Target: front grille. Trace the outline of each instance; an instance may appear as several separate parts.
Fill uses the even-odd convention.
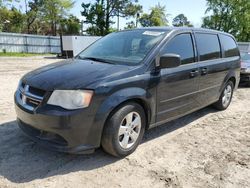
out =
[[[37,101],[30,98],[27,98],[26,100],[26,104],[33,107],[34,108],[36,108],[38,106],[40,106],[38,105],[42,102],[41,101]]]
[[[31,87],[29,87],[30,94],[31,92],[34,96],[35,95],[42,97],[45,95],[45,91],[37,88]]]
[[[46,91],[30,86],[23,83],[21,83],[19,87],[20,92],[20,96],[22,104],[25,108],[32,111],[38,107],[41,103],[46,93]]]

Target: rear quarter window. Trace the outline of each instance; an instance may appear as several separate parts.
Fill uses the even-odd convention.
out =
[[[225,35],[220,35],[220,40],[224,49],[225,57],[230,57],[239,56],[239,51],[237,45],[235,41],[232,37]]]

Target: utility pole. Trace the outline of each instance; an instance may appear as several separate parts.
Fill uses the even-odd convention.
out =
[[[29,25],[29,19],[27,15],[28,13],[28,5],[27,0],[25,0],[25,10],[26,16],[26,20],[27,24],[26,22],[27,26],[27,33],[28,35],[30,31],[28,30],[30,30]]]
[[[81,28],[80,34],[83,35],[84,30],[83,29],[84,23],[83,19],[81,22],[80,20]]]
[[[138,12],[136,15],[136,29],[138,26],[138,22],[140,15]]]
[[[117,20],[117,29],[119,32],[119,23],[120,25],[119,20],[120,22],[119,17],[119,11],[118,9]]]

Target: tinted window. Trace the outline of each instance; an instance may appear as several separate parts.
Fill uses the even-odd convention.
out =
[[[171,53],[172,53],[180,55],[182,64],[186,64],[194,62],[194,51],[193,46],[192,39],[190,34],[180,34],[172,39],[172,40],[168,42],[163,51],[162,54]]]
[[[220,38],[222,44],[225,52],[225,57],[228,57],[239,56],[239,52],[236,44],[234,40],[234,39],[229,36],[223,35],[221,35]]]
[[[219,41],[218,36],[213,34],[196,34],[196,40],[198,49],[200,56],[200,61],[210,60],[219,58],[221,57],[221,53]]]

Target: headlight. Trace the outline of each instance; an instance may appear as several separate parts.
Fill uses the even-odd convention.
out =
[[[84,108],[88,107],[91,101],[91,99],[93,95],[93,91],[87,90],[54,90],[47,103],[51,105],[59,106],[63,108],[71,110]]]

